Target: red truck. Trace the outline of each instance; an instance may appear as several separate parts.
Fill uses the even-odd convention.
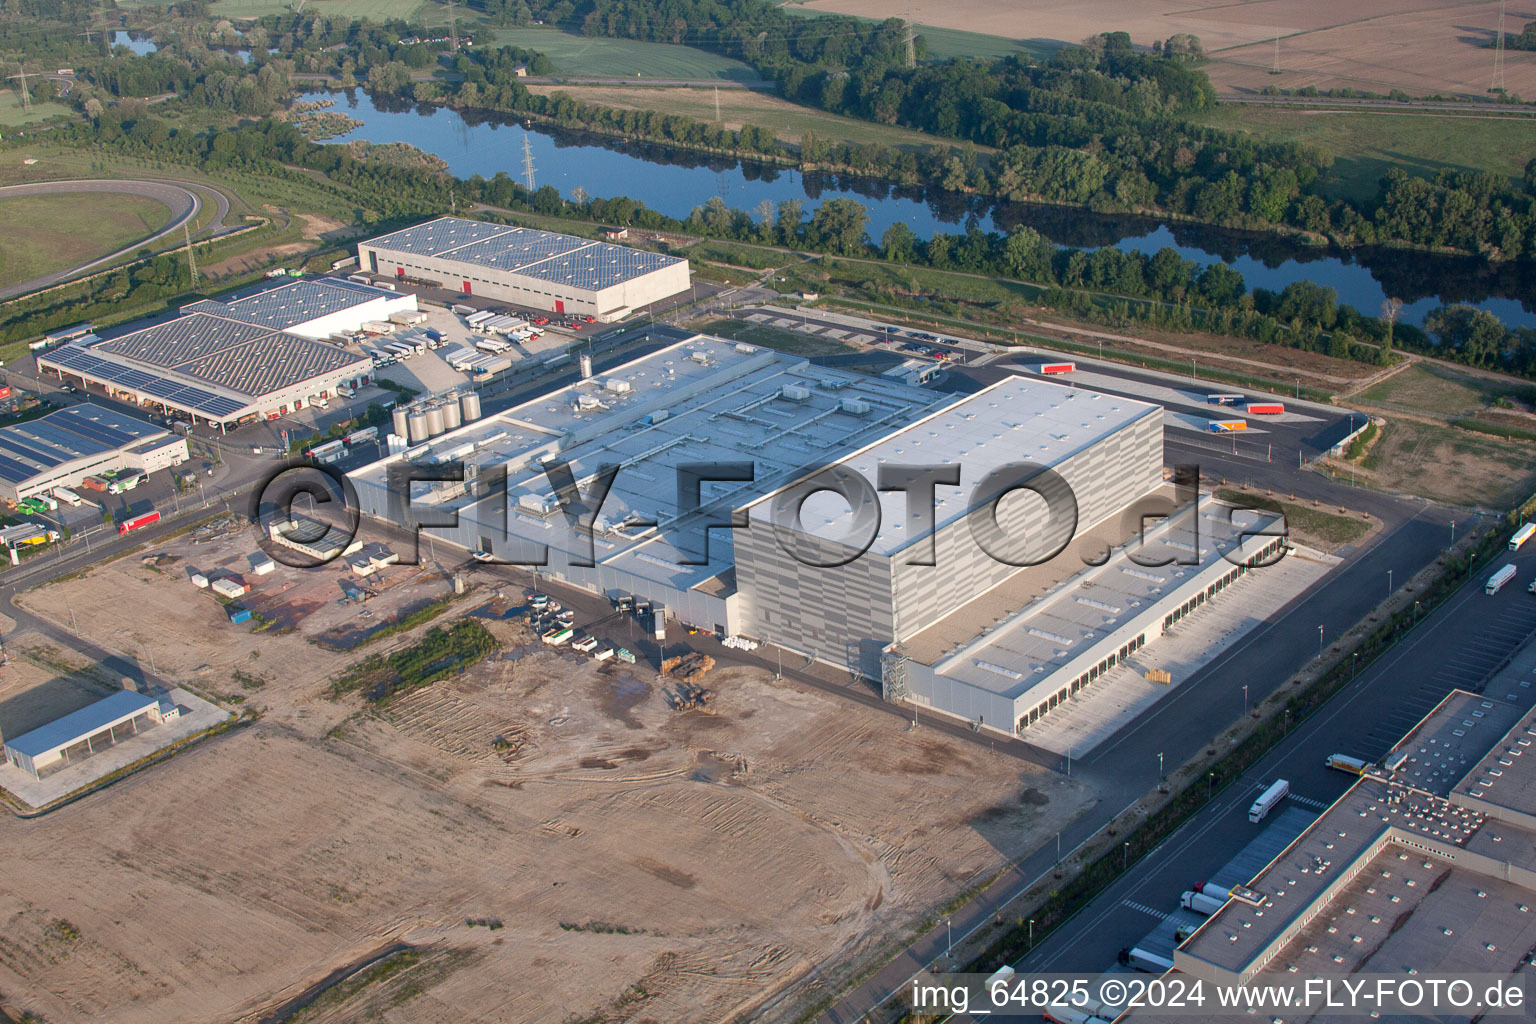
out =
[[[119,535],[125,535],[133,531],[160,521],[161,517],[159,511],[153,511],[123,521],[118,524]]]

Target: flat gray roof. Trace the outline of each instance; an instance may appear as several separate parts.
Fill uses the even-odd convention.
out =
[[[478,466],[506,465],[508,474],[508,529],[560,549],[570,542],[562,516],[527,508],[520,499],[554,510],[554,496],[540,460],[555,453],[568,460],[585,490],[587,476],[607,462],[623,466],[604,504],[593,547],[596,561],[685,589],[708,582],[733,564],[729,531],[710,532],[710,565],[683,564],[704,552],[677,550],[677,474],[680,463],[749,462],[756,472],[753,482],[704,484],[703,499],[741,507],[800,474],[806,466],[836,460],[861,444],[871,443],[958,398],[837,369],[812,366],[807,360],[707,336],[697,336],[433,439],[416,458],[423,461],[456,456]],[[475,502],[454,494],[442,503],[478,521],[503,503],[495,496]],[[383,487],[388,459],[352,473],[361,484]],[[869,404],[867,412],[844,411],[845,398]],[[626,526],[639,518],[657,521],[660,528]]]
[[[1469,804],[1505,808],[1526,815],[1536,815],[1536,710],[1519,717],[1473,765],[1451,790],[1459,798],[1466,798]],[[1493,716],[1482,706],[1489,702],[1481,698],[1475,711],[1485,711],[1484,725],[1496,729],[1502,724],[1504,716]],[[1504,708],[1503,702],[1495,702],[1498,708]]]
[[[1013,375],[960,399],[844,458],[843,467],[857,471],[873,484],[880,465],[957,464],[961,471],[959,487],[941,487],[936,490],[935,531],[962,518],[972,509],[973,488],[995,468],[1024,461],[1053,467],[1145,417],[1162,417],[1160,406]],[[827,539],[839,539],[852,533],[855,514],[841,494],[823,490],[812,495],[801,504],[801,524],[805,532]],[[881,526],[870,550],[888,556],[930,535],[911,528],[905,493],[884,491],[878,495]],[[772,516],[773,500],[770,494],[750,507],[754,520],[768,522]]]
[[[584,290],[602,290],[687,260],[652,252],[543,230],[444,217],[363,242],[373,249],[459,262],[483,269],[519,274]]]
[[[126,690],[121,690],[105,698],[68,714],[53,722],[5,742],[5,747],[33,758],[68,745],[118,722],[136,715],[158,704],[156,699],[148,695]]]

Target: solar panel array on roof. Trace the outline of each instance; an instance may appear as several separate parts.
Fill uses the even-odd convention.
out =
[[[392,233],[373,240],[369,244],[378,248],[424,255],[436,255],[453,248],[521,229],[484,222],[444,217]]]
[[[102,407],[87,403],[60,410],[36,420],[0,428],[0,478],[12,484],[21,483],[40,473],[71,461],[128,446],[146,437],[165,435],[165,430]]]
[[[394,296],[392,292],[351,282],[324,279],[296,281],[227,302],[205,299],[182,308],[183,313],[203,312],[279,331],[347,309],[374,298]]]
[[[536,229],[501,226],[449,218],[443,218],[372,240],[369,245],[378,249],[432,257],[528,276],[585,290],[602,290],[684,260],[676,257]]]

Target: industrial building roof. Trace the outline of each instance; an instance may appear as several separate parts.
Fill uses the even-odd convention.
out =
[[[396,293],[371,286],[335,278],[293,280],[246,296],[227,300],[202,300],[182,307],[181,313],[203,312],[276,331],[286,331],[296,326],[358,305],[374,299],[396,297]]]
[[[485,269],[514,273],[583,290],[602,290],[685,260],[680,258],[547,231],[444,217],[385,235],[365,243],[376,249],[460,262]]]
[[[39,362],[152,397],[221,420],[235,415],[262,396],[352,366],[366,367],[368,359],[321,342],[200,309],[188,314],[91,345],[66,344],[39,356]],[[330,312],[370,300],[372,296],[361,291],[323,289],[308,296],[324,305],[300,304]],[[258,303],[243,308],[252,316],[282,319],[281,303],[261,297],[283,292],[281,288],[252,297]]]
[[[874,483],[881,465],[958,465],[960,472],[959,488],[939,487],[935,494],[934,531],[960,519],[973,509],[974,488],[991,472],[1005,465],[1027,462],[1052,467],[1145,417],[1161,416],[1160,406],[1022,377],[1007,377],[883,438],[845,458],[842,464]],[[923,514],[909,510],[903,491],[879,493],[880,527],[870,550],[887,556],[921,540],[932,532],[914,530],[911,524]],[[824,490],[810,495],[799,508],[803,531],[832,541],[854,534],[855,512],[840,493]],[[771,496],[751,507],[753,519],[771,520],[774,504]]]
[[[1232,900],[1181,947],[1181,953],[1236,973],[1246,970],[1294,921],[1310,920],[1269,965],[1270,970],[1349,973],[1380,957],[1382,971],[1474,970],[1482,950],[1444,938],[1467,933],[1501,948],[1528,949],[1536,942],[1536,916],[1527,912],[1533,893],[1472,869],[1479,861],[1456,855],[1461,851],[1478,854],[1501,870],[1536,868],[1536,833],[1486,815],[1478,800],[1464,798],[1469,785],[1476,790],[1488,756],[1509,761],[1499,785],[1519,802],[1535,781],[1536,757],[1510,756],[1506,748],[1524,737],[1534,717],[1513,704],[1455,690],[1394,747],[1391,753],[1322,814],[1313,826],[1254,877],[1249,887],[1264,898],[1259,906]],[[1343,883],[1362,862],[1369,866],[1351,882]]]
[[[34,758],[63,747],[157,705],[155,698],[134,691],[120,690],[105,698],[22,735],[5,741],[6,748]]]
[[[92,403],[84,403],[56,411],[38,419],[0,428],[0,479],[13,484],[19,484],[65,463],[117,449],[128,448],[148,438],[167,436],[164,429]]]
[[[709,533],[709,565],[687,564],[703,558],[698,531],[682,531],[675,523],[678,466],[683,463],[748,463],[755,469],[752,482],[704,484],[703,498],[735,507],[746,505],[803,472],[806,466],[832,460],[912,422],[953,397],[810,363],[749,345],[699,336],[641,357],[614,370],[442,435],[414,457],[422,461],[455,456],[471,464],[507,466],[511,505],[507,512],[509,529],[559,548],[570,543],[540,459],[557,453],[569,462],[585,491],[587,476],[607,462],[622,466],[604,505],[593,552],[597,561],[684,588],[703,584],[731,565],[732,545],[728,530]],[[503,504],[494,498],[473,502],[450,486],[441,490],[444,505],[460,508],[460,518],[489,522]],[[382,462],[358,471],[354,476],[382,487],[386,470]],[[845,398],[868,404],[867,411],[845,412]],[[655,520],[657,528],[638,525],[641,520]]]

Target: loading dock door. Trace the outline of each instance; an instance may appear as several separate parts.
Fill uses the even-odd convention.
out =
[[[557,298],[554,302],[554,311],[558,313],[564,313],[565,311],[563,300]]]
[[[403,267],[397,267],[395,275],[397,279],[403,280],[405,276]]]
[[[462,292],[467,295],[471,293],[471,282],[467,280],[462,280]]]

